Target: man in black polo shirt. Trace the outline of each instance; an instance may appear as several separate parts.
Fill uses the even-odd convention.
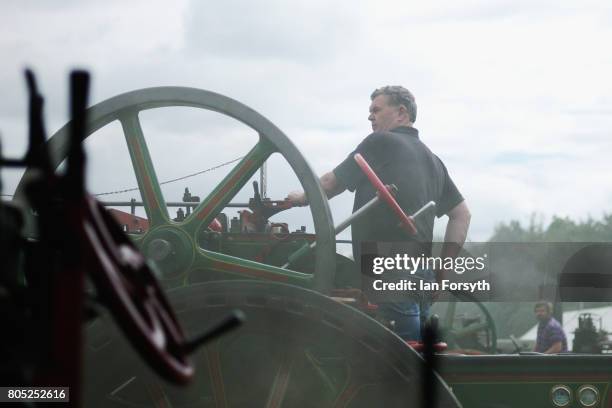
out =
[[[436,211],[424,214],[416,219],[417,235],[411,236],[398,226],[398,219],[386,205],[380,205],[371,210],[364,216],[354,221],[352,225],[353,255],[358,264],[361,258],[361,243],[366,242],[392,242],[393,252],[410,252],[417,248],[419,253],[409,254],[413,256],[430,256],[433,234],[434,216],[449,215],[441,257],[455,257],[465,241],[470,219],[470,213],[464,199],[451,179],[442,161],[436,156],[420,141],[417,129],[412,126],[416,118],[416,104],[413,95],[406,89],[400,86],[385,86],[374,91],[371,96],[370,114],[368,118],[371,122],[373,133],[366,137],[348,157],[331,172],[325,174],[319,179],[329,199],[346,190],[355,191],[354,212],[374,197],[377,193],[353,158],[355,153],[361,153],[384,184],[395,184],[399,191],[396,199],[406,214],[411,214],[430,201],[436,201]],[[430,302],[421,298],[407,298],[406,301],[379,303],[381,314],[386,318],[395,322],[395,330],[405,340],[420,340],[420,324],[426,319]],[[307,201],[304,192],[291,192],[287,198],[297,205],[306,205]],[[433,271],[417,271],[417,276],[426,279],[433,279]],[[442,271],[436,271],[440,281]]]

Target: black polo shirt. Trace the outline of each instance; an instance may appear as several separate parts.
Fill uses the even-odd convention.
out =
[[[360,255],[360,243],[366,241],[386,242],[413,241],[425,243],[424,255],[429,256],[431,252],[431,242],[433,237],[434,215],[440,216],[444,215],[464,199],[453,182],[441,160],[430,151],[428,147],[419,140],[418,130],[411,127],[399,127],[386,132],[375,132],[366,137],[348,157],[338,166],[333,171],[340,185],[355,193],[353,212],[375,197],[376,191],[352,157],[360,152],[384,184],[395,184],[398,188],[397,201],[407,215],[412,214],[428,202],[432,200],[436,202],[436,209],[418,217],[416,221],[417,235],[413,236],[398,227],[399,219],[386,204],[378,205],[352,224],[353,253],[357,261]]]

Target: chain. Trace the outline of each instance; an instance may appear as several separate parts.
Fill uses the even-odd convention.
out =
[[[243,156],[237,158],[227,162],[225,162],[207,169],[180,177],[162,182],[159,185],[163,185],[175,182],[196,176],[210,171],[215,170],[240,160],[245,157]],[[139,190],[139,187],[126,189],[108,192],[93,194],[95,196],[112,195],[117,194]],[[13,195],[7,194],[0,194],[0,196],[5,197],[14,197]]]
[[[215,170],[241,160],[245,156],[242,156],[227,162],[225,162],[207,169],[180,177],[173,179],[164,181],[159,184],[163,185],[175,182],[196,176],[210,171]],[[137,186],[136,188],[131,188],[127,189],[108,192],[93,194],[95,196],[112,195],[117,194],[139,190]]]

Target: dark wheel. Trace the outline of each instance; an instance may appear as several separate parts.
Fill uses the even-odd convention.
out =
[[[187,383],[193,376],[193,368],[187,357],[187,352],[184,347],[186,340],[174,313],[154,275],[141,254],[99,202],[87,194],[83,199],[82,219],[78,226],[82,247],[86,252],[84,259],[86,269],[96,284],[99,298],[113,313],[115,320],[140,354],[163,378],[178,384]]]
[[[287,285],[249,281],[205,283],[171,291],[169,296],[183,326],[192,335],[202,330],[211,321],[235,308],[243,310],[248,317],[244,327],[204,347],[193,356],[197,367],[193,385],[179,390],[161,383],[131,352],[109,320],[101,319],[88,328],[89,345],[86,357],[85,407],[272,407],[420,407],[422,359],[399,338],[365,315],[315,292]],[[456,407],[460,406],[443,382],[436,376],[439,407]]]

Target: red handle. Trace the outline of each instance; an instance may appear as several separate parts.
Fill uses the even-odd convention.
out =
[[[417,230],[411,217],[406,215],[386,186],[382,182],[375,173],[360,153],[355,153],[354,158],[371,183],[376,189],[379,195],[390,207],[400,219],[402,228],[412,235],[416,235]]]

